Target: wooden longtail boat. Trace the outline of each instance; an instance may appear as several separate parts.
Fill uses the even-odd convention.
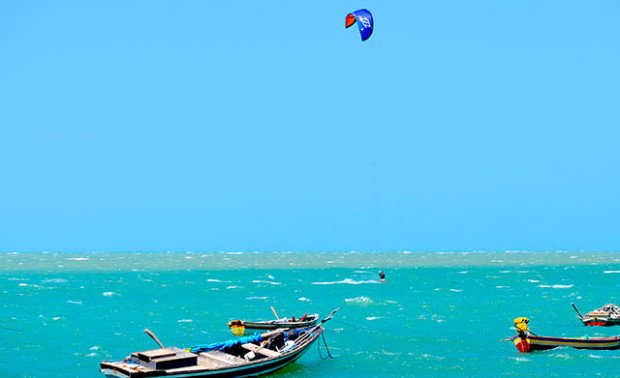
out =
[[[254,321],[232,320],[227,323],[233,333],[238,336],[243,335],[246,329],[251,330],[272,330],[281,329],[304,328],[310,327],[315,325],[319,318],[318,314],[306,315],[299,319],[295,319],[295,317],[290,318],[279,318],[274,320],[262,321]]]
[[[281,329],[261,334],[239,338],[217,343],[197,345],[191,348],[183,349],[173,347],[165,348],[150,331],[145,330],[159,345],[160,349],[132,353],[129,357],[117,362],[102,361],[100,365],[100,370],[106,377],[123,378],[140,378],[165,377],[169,378],[234,377],[249,377],[271,373],[299,359],[324,332],[323,324],[331,319],[337,308],[316,325],[309,328]]]
[[[609,326],[620,325],[620,309],[617,305],[613,304],[607,304],[599,308],[582,315],[574,304],[572,304],[573,308],[577,311],[578,316],[585,326]]]
[[[518,351],[525,353],[535,351],[546,350],[561,347],[570,347],[578,349],[609,350],[620,349],[620,336],[608,337],[586,337],[578,338],[541,336],[533,334],[528,328],[529,319],[522,317],[515,319],[515,325],[519,334],[511,338]]]

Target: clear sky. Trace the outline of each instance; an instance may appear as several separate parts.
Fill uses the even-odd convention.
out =
[[[620,250],[620,1],[606,1],[316,1],[25,1],[0,1],[0,251],[321,251]],[[344,29],[346,13],[361,8],[368,8],[376,18],[374,35],[362,44],[357,28]]]

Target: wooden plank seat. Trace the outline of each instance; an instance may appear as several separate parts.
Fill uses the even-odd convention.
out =
[[[282,354],[281,353],[262,347],[259,346],[255,344],[249,343],[245,343],[247,344],[242,344],[242,347],[255,353],[258,353],[268,357],[278,357]]]

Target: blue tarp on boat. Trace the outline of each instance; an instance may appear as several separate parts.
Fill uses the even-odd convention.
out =
[[[190,353],[198,353],[211,351],[216,350],[223,350],[233,346],[242,344],[251,343],[257,343],[262,341],[262,335],[258,333],[248,336],[242,337],[225,341],[208,344],[199,344],[194,346],[190,348]]]

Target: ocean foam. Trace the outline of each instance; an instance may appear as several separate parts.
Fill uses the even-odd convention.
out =
[[[556,284],[550,285],[540,284],[542,285],[538,285],[538,287],[543,288],[563,289],[566,289],[571,288],[575,285],[571,284],[567,285],[560,284]]]
[[[46,279],[41,282],[45,283],[65,283],[68,281],[65,279],[59,278],[56,278],[52,279]]]
[[[509,358],[519,362],[530,362],[531,360],[527,358],[523,357],[509,357]]]
[[[359,296],[361,297],[351,298],[347,298],[345,299],[345,303],[350,304],[358,304],[365,305],[373,303],[373,301],[371,298],[364,296]]]
[[[272,285],[282,285],[280,284],[282,283],[278,282],[263,280],[253,280],[252,283],[258,283],[256,284],[264,283]]]

